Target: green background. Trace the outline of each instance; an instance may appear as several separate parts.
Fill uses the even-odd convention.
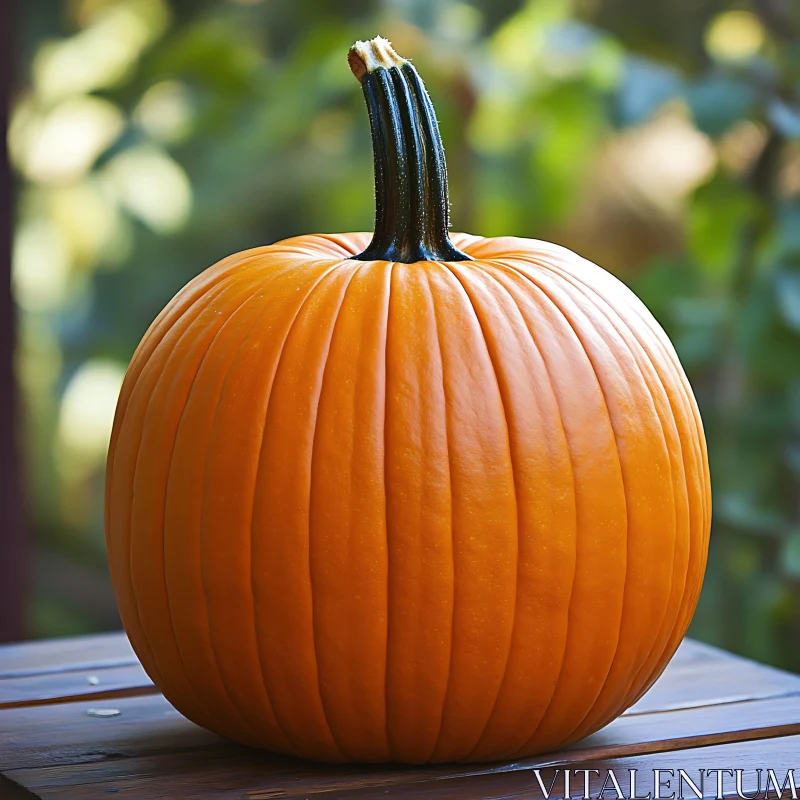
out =
[[[634,288],[670,334],[698,396],[709,440],[714,496],[714,522],[707,580],[691,633],[704,641],[800,671],[800,21],[794,0],[731,3],[714,0],[483,0],[477,3],[448,0],[237,0],[31,0],[18,4],[17,90],[8,142],[18,180],[13,282],[20,315],[17,372],[22,392],[28,504],[36,539],[30,630],[43,637],[118,626],[106,569],[102,522],[104,457],[119,384],[135,345],[158,311],[189,278],[229,253],[300,233],[372,229],[373,205],[369,131],[361,94],[344,58],[352,41],[382,34],[417,65],[436,104],[448,157],[454,229],[490,236],[504,234],[550,239],[600,263]]]

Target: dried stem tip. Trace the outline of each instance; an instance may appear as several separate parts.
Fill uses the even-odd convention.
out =
[[[364,75],[381,67],[386,69],[402,66],[406,61],[395,52],[389,41],[379,36],[367,42],[357,41],[350,49],[348,56],[348,63],[353,73],[359,82],[363,79]]]

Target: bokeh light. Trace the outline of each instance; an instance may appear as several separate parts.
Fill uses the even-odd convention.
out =
[[[716,59],[733,61],[744,60],[755,56],[763,46],[767,37],[762,24],[756,15],[746,10],[731,10],[718,15],[713,19],[706,32],[706,45],[708,52]]]
[[[70,379],[62,396],[57,426],[57,444],[62,470],[71,478],[83,476],[87,472],[95,469],[105,460],[117,399],[125,372],[125,364],[107,360],[93,359],[82,364]]]

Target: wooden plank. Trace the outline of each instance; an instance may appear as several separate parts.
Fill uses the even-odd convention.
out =
[[[12,188],[7,149],[4,145],[0,150],[0,643],[21,638],[25,635],[24,614],[27,579],[28,553],[23,521],[17,435],[19,424],[16,411],[16,391],[14,369],[15,316],[11,288],[11,254]],[[11,3],[0,3],[0,132],[5,143],[11,99],[12,71],[12,35]]]
[[[104,697],[118,697],[152,693],[157,691],[140,666],[124,634],[116,633],[13,645],[0,648],[0,708],[55,702],[78,701],[84,697],[99,696],[105,690],[111,691]],[[660,680],[627,714],[636,714],[778,696],[800,691],[800,677],[743,659],[697,642],[685,641]],[[101,679],[99,686],[93,686],[86,681],[91,674]]]
[[[107,759],[112,760],[222,747],[235,747],[214,734],[196,726],[173,709],[160,694],[112,701],[75,703],[11,709],[0,712],[0,773],[15,767],[26,768],[44,766],[50,764],[78,764]],[[103,718],[88,717],[87,710],[95,707],[120,709],[119,717]]]
[[[685,638],[680,644],[676,652],[671,661],[671,665],[684,665],[692,663],[715,661],[721,659],[737,659],[740,658],[724,650],[690,638]]]
[[[556,754],[552,760],[573,762],[626,755],[655,753],[688,747],[704,746],[708,743],[721,743],[800,734],[800,693],[790,696],[652,713],[622,716],[598,732],[572,745],[561,754]]]
[[[206,796],[212,785],[240,793],[248,789],[276,792],[275,797],[308,796],[368,787],[384,792],[395,786],[514,772],[529,773],[531,768],[649,755],[661,763],[669,752],[708,745],[800,734],[800,696],[622,717],[591,737],[560,753],[498,765],[474,765],[415,768],[314,765],[227,743],[178,715],[160,695],[108,703],[121,712],[119,716],[99,719],[86,716],[87,704],[68,704],[0,711],[0,770],[37,794],[49,787],[92,786],[98,793],[106,788],[124,789],[137,798]]]
[[[781,783],[789,770],[794,770],[795,781],[799,779],[798,758],[800,751],[800,735],[759,741],[727,744],[677,751],[657,756],[642,756],[599,761],[580,765],[579,769],[597,770],[598,774],[589,774],[589,797],[597,798],[609,771],[613,771],[620,783],[623,796],[630,797],[630,770],[636,770],[636,795],[640,797],[655,792],[654,770],[658,769],[669,784],[661,790],[663,798],[678,789],[677,770],[682,770],[699,785],[701,771],[743,769],[743,792],[751,794],[757,790],[757,770],[762,769],[762,785],[766,783],[766,769],[772,769]],[[542,800],[546,798],[531,770],[527,770],[396,785],[380,792],[380,797],[390,800]],[[270,788],[246,790],[242,795],[209,785],[209,794],[170,795],[170,797],[202,797],[217,800],[238,797],[248,800],[300,800],[309,796],[303,792],[277,793]],[[376,797],[374,789],[355,785],[347,790],[338,789],[315,795],[315,800],[372,800]],[[553,769],[543,769],[540,774],[546,788],[555,777],[556,781],[551,797],[562,798],[564,794],[563,771],[556,776]],[[734,775],[723,775],[721,797],[737,798]],[[717,775],[713,773],[704,777],[703,797],[714,798],[717,792]],[[583,773],[571,776],[572,797],[583,797]],[[693,790],[684,782],[684,797],[695,798]],[[604,796],[611,799],[617,796],[612,787]],[[79,796],[68,792],[58,796],[66,799]],[[56,797],[45,788],[42,798]],[[128,794],[147,800],[148,795]],[[673,778],[665,774],[666,770],[672,770]],[[783,798],[792,797],[787,791]]]
[[[64,672],[136,665],[138,661],[124,633],[114,632],[105,634],[51,639],[43,641],[23,642],[0,647],[0,679],[15,678]]]
[[[13,708],[67,702],[93,701],[150,694],[159,692],[138,663],[130,666],[85,669],[63,672],[40,674],[0,680],[0,709]]]
[[[536,766],[641,757],[658,758],[661,767],[669,752],[800,734],[800,678],[691,642],[685,643],[657,685],[635,708],[600,732],[561,753],[499,765],[477,765],[416,768],[313,765],[230,744],[181,717],[158,693],[140,697],[126,696],[137,691],[154,691],[122,634],[0,647],[0,695],[7,707],[0,711],[0,771],[42,797],[80,797],[83,790],[93,793],[111,789],[135,798],[250,797],[255,800],[277,797],[349,797],[351,793],[380,792],[381,796],[425,797],[447,785],[457,794],[491,782],[495,776],[516,773],[529,776]],[[119,709],[119,716],[97,719],[86,714],[91,704]],[[502,781],[502,792],[523,780],[519,777]],[[121,696],[102,700],[100,690]],[[94,674],[98,684],[87,681]]]
[[[800,676],[789,673],[711,648],[706,648],[706,658],[680,659],[677,654],[655,685],[631,708],[625,713],[635,714],[711,705],[772,697],[800,692]],[[693,655],[701,655],[695,650]]]
[[[42,798],[82,798],[111,792],[139,800],[203,798],[210,800],[230,800],[243,797],[252,800],[310,800],[354,800],[378,797],[429,800],[510,800],[516,798],[543,800],[533,772],[534,763],[525,768],[473,771],[456,767],[448,772],[437,769],[360,768],[311,765],[287,759],[278,760],[251,750],[236,757],[235,769],[230,767],[229,756],[220,752],[208,754],[180,754],[164,759],[131,759],[111,762],[10,770],[6,775]],[[590,775],[590,793],[596,797],[606,770],[613,769],[623,785],[630,769],[636,769],[639,795],[653,790],[652,769],[683,769],[699,784],[699,770],[740,768],[748,771],[744,789],[751,790],[756,768],[772,769],[783,778],[788,769],[797,769],[800,735],[676,750],[664,753],[601,759],[569,765],[569,769],[598,769],[601,775]],[[553,766],[540,768],[547,786],[555,775]],[[731,778],[723,786],[725,797],[736,795]],[[581,794],[582,777],[572,777],[572,786]]]

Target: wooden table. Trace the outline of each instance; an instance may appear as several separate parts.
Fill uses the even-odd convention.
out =
[[[800,678],[692,641],[685,641],[664,675],[644,698],[610,726],[562,752],[500,764],[419,767],[315,765],[237,746],[195,726],[173,710],[147,678],[122,633],[0,646],[0,797],[4,799],[39,797],[55,799],[125,797],[137,800],[194,798],[264,800],[279,798],[322,800],[366,798],[478,800],[544,797],[538,779],[548,788],[555,775],[553,798],[564,798],[563,771],[571,768],[572,798],[582,798],[584,778],[588,774],[590,794],[596,798],[606,780],[605,799],[617,799],[606,770],[613,770],[626,799],[629,795],[629,769],[637,769],[637,793],[645,796],[653,787],[653,769],[674,770],[670,789],[661,789],[664,797],[676,789],[679,768],[697,783],[700,769],[744,769],[744,790],[756,789],[756,769],[773,770],[781,783],[791,769],[800,784]],[[723,795],[736,797],[735,777],[723,773]],[[705,796],[715,796],[717,775],[705,774]],[[683,784],[686,798],[695,796],[688,784]],[[573,773],[594,768],[598,773]]]

